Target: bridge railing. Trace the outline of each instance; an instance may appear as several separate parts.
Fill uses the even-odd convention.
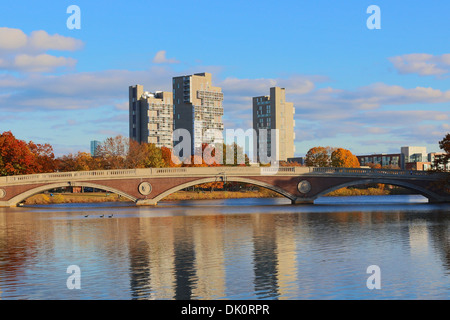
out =
[[[347,174],[370,175],[383,175],[406,176],[418,176],[420,177],[436,175],[436,173],[431,171],[402,170],[388,169],[377,169],[355,168],[338,168],[330,167],[332,168],[326,167],[313,167],[311,173],[332,174],[342,174],[349,175]]]
[[[0,177],[0,184],[5,185],[10,184],[35,183],[53,181],[90,180],[129,178],[157,177],[198,176],[233,175],[251,176],[264,175],[297,175],[312,174],[323,175],[321,174],[344,175],[385,176],[435,178],[441,174],[428,171],[416,171],[385,169],[345,168],[299,167],[238,167],[190,167],[166,168],[126,169],[90,171],[62,172]]]
[[[136,169],[120,169],[118,170],[110,170],[88,171],[65,172],[47,173],[40,174],[22,175],[1,177],[0,182],[12,183],[23,182],[37,181],[56,180],[69,180],[71,179],[95,177],[96,178],[117,176],[136,175]]]

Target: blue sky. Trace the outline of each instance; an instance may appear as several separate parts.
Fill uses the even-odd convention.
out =
[[[271,86],[285,87],[288,101],[293,101],[296,108],[296,156],[303,156],[310,147],[321,145],[346,148],[357,154],[384,152],[399,152],[401,145],[427,146],[429,152],[439,150],[437,142],[450,130],[450,4],[443,1],[387,1],[383,0],[253,1],[120,1],[67,1],[25,1],[3,4],[0,13],[0,132],[10,130],[20,139],[52,144],[57,155],[89,150],[89,140],[101,140],[117,134],[128,135],[128,85],[143,84],[148,91],[171,90],[171,77],[207,71],[213,74],[214,84],[222,87],[224,94],[224,120],[226,128],[251,128],[251,96],[267,95]],[[66,8],[74,4],[81,8],[81,30],[68,30]],[[371,4],[381,8],[381,30],[368,30],[366,22],[370,15],[366,11]]]

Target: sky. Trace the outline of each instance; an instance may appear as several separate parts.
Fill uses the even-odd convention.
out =
[[[399,153],[402,146],[426,146],[428,152],[439,151],[438,143],[450,130],[450,2],[438,0],[422,1],[360,0],[230,1],[152,1],[136,0],[116,2],[100,0],[40,1],[23,0],[0,5],[0,132],[11,131],[19,139],[52,145],[57,156],[80,151],[89,152],[90,140],[102,140],[120,134],[128,137],[128,86],[142,83],[146,91],[172,91],[172,77],[203,72],[212,72],[214,86],[220,86],[224,94],[224,128],[247,130],[252,127],[252,96],[269,95],[270,86],[286,87],[286,100],[295,104],[295,156],[304,156],[312,146],[343,147],[358,155],[377,153]],[[72,4],[80,8],[80,29],[69,28],[73,11],[66,12]],[[380,9],[379,20],[372,20],[374,12],[366,9],[375,4]],[[368,29],[367,20],[379,22],[381,29]]]

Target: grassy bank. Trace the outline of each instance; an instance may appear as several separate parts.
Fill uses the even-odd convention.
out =
[[[97,193],[57,193],[52,196],[48,193],[35,195],[25,200],[24,204],[30,205],[37,204],[82,203],[115,202],[122,202],[131,201],[126,198],[110,193],[99,192]],[[282,196],[268,189],[262,189],[253,191],[215,191],[211,192],[207,191],[180,191],[168,196],[162,200],[166,201],[197,200],[231,199],[238,198],[269,198],[280,197]],[[399,188],[392,189],[370,188],[363,189],[353,188],[342,188],[325,195],[328,196],[354,196],[377,195],[404,194],[411,194],[407,190]]]
[[[109,202],[122,202],[131,201],[124,197],[120,197],[116,194],[99,192],[101,193],[59,193],[51,195],[49,194],[37,194],[25,200],[24,204],[30,205],[39,204],[49,204],[72,203],[86,203]],[[216,191],[212,192],[206,191],[180,191],[166,197],[163,201],[199,200],[227,199],[238,198],[259,198],[278,197],[278,194],[269,190],[264,189],[260,191]]]

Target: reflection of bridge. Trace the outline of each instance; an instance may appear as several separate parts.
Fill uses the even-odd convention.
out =
[[[445,174],[432,173],[419,171],[381,170],[354,168],[333,168],[287,167],[274,168],[266,167],[183,167],[181,168],[159,168],[69,172],[0,177],[0,206],[14,206],[30,196],[48,190],[61,187],[80,186],[91,187],[115,193],[130,199],[138,205],[154,205],[167,196],[177,191],[191,186],[205,183],[222,181],[227,182],[239,182],[251,184],[272,190],[290,199],[293,204],[312,203],[316,198],[339,188],[370,183],[381,183],[399,186],[413,190],[428,198],[430,202],[450,202],[450,195],[438,186],[438,182],[445,178]]]

